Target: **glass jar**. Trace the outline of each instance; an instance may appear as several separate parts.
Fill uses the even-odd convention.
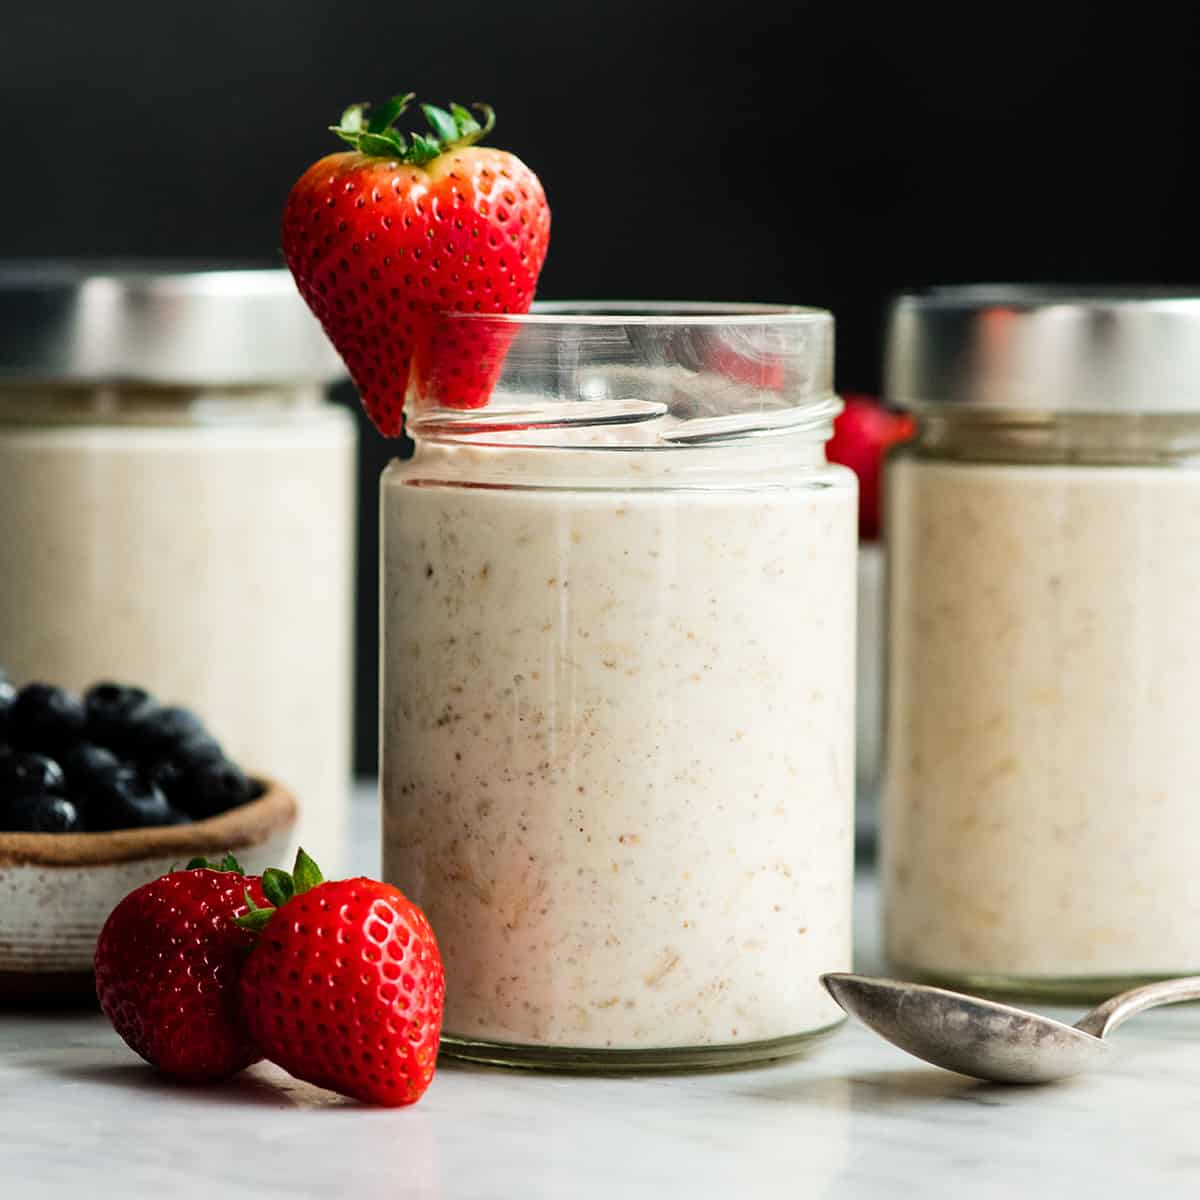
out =
[[[351,623],[356,437],[350,415],[328,403],[324,387],[343,372],[285,271],[176,272],[41,265],[0,269],[0,658],[17,682],[44,680],[80,689],[101,678],[137,682],[169,701],[194,707],[237,761],[292,788],[302,808],[297,838],[324,859],[339,859],[349,787]]]
[[[892,454],[886,480],[890,571],[888,705],[882,859],[886,952],[898,972],[972,988],[1087,1000],[1143,980],[1200,971],[1200,743],[1194,728],[1200,700],[1200,443],[1200,300],[1147,293],[968,288],[900,299],[892,315],[888,369],[890,400],[919,414],[919,438]]]
[[[735,1063],[785,1054],[841,1018],[817,975],[849,966],[851,939],[854,615],[856,495],[853,473],[825,462],[824,445],[840,403],[831,390],[832,317],[813,309],[550,306],[523,317],[450,316],[409,410],[416,455],[383,474],[382,771],[385,876],[423,905],[439,938],[448,976],[443,1051],[458,1057],[513,1064],[617,1069]],[[455,410],[455,347],[474,346],[483,374],[500,378],[486,408]]]

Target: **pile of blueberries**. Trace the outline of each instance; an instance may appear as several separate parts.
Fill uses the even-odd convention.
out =
[[[0,667],[0,831],[76,832],[177,825],[211,817],[254,799],[263,789],[228,759],[196,714],[186,708],[160,705],[144,688],[107,682],[95,684],[82,697],[66,689],[36,682],[17,690]]]

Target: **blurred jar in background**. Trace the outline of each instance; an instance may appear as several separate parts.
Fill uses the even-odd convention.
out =
[[[197,710],[233,757],[252,772],[279,779],[295,791],[302,809],[298,837],[325,861],[340,858],[350,773],[352,581],[356,436],[350,414],[327,403],[326,387],[344,371],[283,270],[181,271],[29,263],[0,267],[0,661],[19,684],[39,679],[81,689],[99,679],[134,682]]]
[[[943,288],[897,300],[889,326],[888,398],[919,414],[920,433],[888,461],[889,628],[881,864],[887,957],[898,972],[976,989],[1082,1000],[1113,994],[1142,980],[1200,970],[1200,738],[1200,641],[1194,631],[1200,608],[1200,295],[1165,290],[980,286]]]
[[[857,567],[856,710],[856,820],[858,853],[873,853],[877,837],[882,756],[883,709],[883,670],[885,637],[884,546],[881,538],[883,502],[883,460],[889,448],[912,437],[915,423],[909,414],[889,411],[875,398],[867,395],[844,394],[844,409],[834,422],[834,435],[827,447],[828,460],[852,468],[859,480],[859,537]]]

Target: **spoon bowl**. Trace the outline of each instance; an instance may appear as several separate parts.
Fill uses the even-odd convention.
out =
[[[1200,999],[1200,977],[1172,979],[1123,993],[1092,1010],[1074,1026],[1006,1004],[933,986],[833,972],[820,979],[836,1002],[882,1037],[926,1062],[984,1080],[1007,1083],[1044,1083],[1075,1076],[1101,1064],[1112,1052],[1106,1036],[1133,1014],[1162,1004]]]

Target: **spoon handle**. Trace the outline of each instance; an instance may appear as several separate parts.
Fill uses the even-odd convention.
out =
[[[1075,1028],[1102,1039],[1135,1014],[1157,1006],[1192,1000],[1200,1000],[1200,975],[1166,980],[1121,993],[1098,1006],[1076,1023]]]

